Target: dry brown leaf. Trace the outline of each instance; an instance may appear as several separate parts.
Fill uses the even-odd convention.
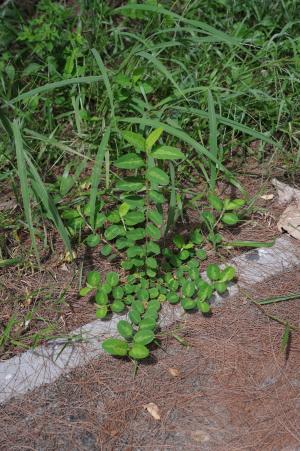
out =
[[[300,240],[300,206],[295,204],[290,204],[284,211],[281,216],[278,222],[277,226],[279,231],[284,232],[286,232],[293,237],[299,240]]]
[[[155,420],[159,420],[161,419],[158,406],[154,403],[151,402],[143,406],[150,414]]]
[[[272,200],[274,198],[274,194],[267,194],[259,196],[262,198],[260,199],[267,200]]]
[[[171,376],[176,377],[180,376],[180,371],[176,368],[169,368],[168,370],[171,375]]]

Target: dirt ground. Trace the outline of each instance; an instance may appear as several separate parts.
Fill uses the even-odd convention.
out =
[[[251,302],[248,293],[243,293],[239,297],[216,309],[211,318],[205,318],[197,314],[190,316],[186,322],[169,331],[162,341],[161,347],[154,351],[152,359],[140,365],[135,376],[132,362],[104,356],[81,368],[61,378],[54,384],[38,389],[22,398],[13,400],[0,409],[0,450],[9,450],[73,450],[133,450],[251,450],[293,451],[300,450],[300,333],[294,331],[285,353],[279,349],[284,326],[269,319]],[[300,292],[300,268],[294,271],[272,279],[257,287],[250,297],[256,299],[293,292]],[[300,294],[298,299],[265,307],[267,313],[291,322],[296,327],[300,327]],[[160,420],[155,420],[143,406],[154,402],[159,408]],[[174,338],[174,334],[182,338],[188,346],[183,346]]]

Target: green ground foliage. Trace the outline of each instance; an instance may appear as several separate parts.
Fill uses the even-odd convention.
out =
[[[127,1],[79,0],[75,2],[40,0],[30,6],[9,0],[0,7],[0,180],[14,195],[21,208],[12,219],[5,209],[0,210],[1,226],[5,232],[0,243],[0,267],[23,263],[24,256],[11,258],[9,245],[15,233],[21,230],[30,236],[35,263],[39,264],[41,242],[45,249],[51,248],[47,235],[50,224],[60,236],[69,255],[80,245],[97,249],[102,256],[115,263],[118,272],[110,272],[103,281],[97,272],[91,272],[80,292],[82,296],[95,291],[96,317],[101,318],[128,310],[128,320],[120,320],[118,328],[122,340],[108,339],[103,346],[110,354],[140,359],[147,357],[153,342],[159,344],[157,338],[159,310],[164,302],[180,303],[185,310],[199,309],[205,315],[210,314],[209,300],[214,292],[224,293],[235,274],[234,269],[208,265],[207,280],[201,280],[199,265],[207,257],[202,243],[209,243],[216,250],[225,244],[221,229],[234,226],[244,219],[251,203],[238,180],[233,158],[242,163],[246,154],[270,166],[279,159],[285,174],[295,178],[299,165],[300,2],[296,0],[279,0],[271,3],[255,0]],[[177,234],[175,223],[184,223],[188,207],[196,211],[199,224],[187,233]],[[218,196],[217,184],[221,181],[233,185],[240,194],[232,199]],[[248,243],[236,242],[240,247]]]

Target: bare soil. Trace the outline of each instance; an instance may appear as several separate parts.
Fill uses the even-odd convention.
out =
[[[277,322],[271,320],[249,300],[300,291],[300,269],[266,281],[250,294],[245,293],[214,311],[212,318],[205,318],[197,314],[191,315],[187,321],[166,333],[161,348],[154,351],[154,357],[140,366],[135,376],[133,364],[129,361],[103,356],[84,367],[80,368],[61,378],[54,384],[38,389],[22,398],[13,400],[2,407],[0,412],[1,450],[135,450],[266,450],[300,450],[300,334],[295,330],[285,352],[279,350],[284,327]],[[266,312],[284,320],[288,320],[300,330],[300,294],[298,299],[266,307]],[[156,421],[144,407],[151,402],[158,406],[161,419]],[[188,346],[184,346],[174,339],[174,334],[184,339]]]

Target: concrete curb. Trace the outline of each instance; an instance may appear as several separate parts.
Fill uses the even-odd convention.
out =
[[[118,315],[107,321],[96,320],[73,331],[67,339],[48,342],[46,346],[41,346],[0,363],[0,404],[8,401],[11,397],[23,394],[44,384],[48,384],[55,381],[60,376],[67,373],[72,369],[85,364],[102,353],[101,342],[106,338],[117,333],[116,327],[119,320],[127,315]],[[226,296],[214,296],[213,303],[217,307],[237,294],[241,288],[249,288],[273,276],[300,265],[300,244],[287,236],[277,239],[273,248],[263,248],[251,251],[231,260],[228,264],[234,265],[238,272],[238,284],[231,285]],[[161,327],[168,327],[184,316],[183,310],[178,306],[164,305],[161,316]]]

